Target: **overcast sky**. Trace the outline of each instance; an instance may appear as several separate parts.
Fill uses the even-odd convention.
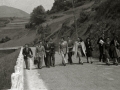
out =
[[[22,10],[28,13],[31,13],[33,9],[39,5],[42,5],[45,9],[46,10],[51,9],[51,8],[53,4],[54,0],[0,0],[0,6],[3,5],[14,7]]]

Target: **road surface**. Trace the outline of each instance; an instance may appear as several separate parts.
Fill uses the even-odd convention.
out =
[[[39,78],[39,79],[35,81],[31,84],[36,83],[37,83],[37,86],[35,87],[40,87],[41,85],[37,81],[41,80],[42,80],[42,85],[43,83],[42,87],[46,88],[48,89],[35,89],[38,90],[120,90],[120,66],[113,66],[115,65],[108,66],[103,63],[97,61],[99,60],[93,58],[94,62],[95,63],[91,64],[86,63],[86,60],[83,56],[82,59],[84,61],[84,65],[82,65],[78,64],[78,58],[77,60],[73,59],[74,64],[72,65],[67,64],[67,66],[64,66],[60,63],[62,62],[61,59],[60,55],[57,52],[56,54],[56,65],[55,67],[47,68],[43,65],[43,68],[41,69],[35,69],[35,68],[29,71],[26,70],[24,71],[31,72],[31,73],[32,74],[28,73],[29,77],[28,75],[29,79],[32,75]],[[35,50],[36,49],[32,48],[33,52],[35,52]],[[34,71],[37,74],[35,75],[34,75]],[[28,82],[32,82],[32,81],[29,80]],[[35,90],[33,89],[28,89],[31,90]],[[27,78],[26,76],[25,78]],[[25,90],[27,90],[26,88]]]

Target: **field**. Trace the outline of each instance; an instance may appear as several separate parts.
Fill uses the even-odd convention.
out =
[[[0,90],[3,89],[10,89],[11,87],[11,75],[14,71],[14,66],[16,65],[16,61],[19,53],[21,51],[19,50],[8,50],[6,51],[0,51],[0,58],[1,56],[0,61]]]
[[[11,21],[11,22],[6,25],[6,27],[1,27],[0,30],[0,38],[3,38],[7,36],[10,38],[11,38],[11,40],[5,43],[0,44],[0,48],[7,47],[22,46],[26,43],[28,43],[32,42],[35,38],[36,35],[35,34],[36,31],[34,30],[25,29],[25,24],[28,23],[29,19],[30,18],[15,18],[15,19]]]

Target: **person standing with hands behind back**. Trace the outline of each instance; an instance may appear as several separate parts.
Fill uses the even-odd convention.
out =
[[[25,48],[23,50],[22,54],[23,54],[26,67],[26,69],[30,70],[28,69],[30,69],[29,58],[31,58],[33,56],[33,52],[32,52],[31,48],[29,48],[28,44],[25,44]]]

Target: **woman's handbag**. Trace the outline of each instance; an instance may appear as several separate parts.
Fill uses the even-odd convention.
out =
[[[34,63],[35,65],[38,64],[38,61],[36,57],[34,57]]]

